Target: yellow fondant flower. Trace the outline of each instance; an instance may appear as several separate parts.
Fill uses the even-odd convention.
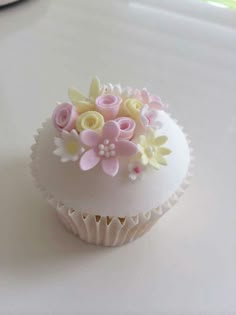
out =
[[[87,129],[96,130],[94,131],[98,130],[102,129],[102,128],[104,124],[104,117],[99,113],[95,111],[87,111],[78,116],[77,120],[76,121],[76,130],[80,132]]]
[[[72,103],[76,108],[78,113],[80,114],[89,111],[95,110],[95,101],[97,97],[101,94],[102,90],[100,80],[96,77],[94,78],[93,78],[90,85],[89,96],[90,97],[85,97],[82,93],[75,88],[69,88],[68,93],[70,99]]]
[[[143,106],[143,104],[140,100],[133,98],[127,98],[123,103],[122,108],[122,112],[123,116],[128,116],[132,118],[137,122],[141,121],[140,120],[140,112]]]
[[[162,146],[162,145],[166,143],[168,139],[166,136],[156,136],[156,134],[154,130],[150,128],[146,131],[146,135],[140,135],[139,137],[138,148],[140,156],[141,162],[144,166],[149,164],[156,169],[159,169],[161,165],[167,165],[167,161],[166,160],[163,156],[167,155],[171,153],[171,150],[167,148]]]

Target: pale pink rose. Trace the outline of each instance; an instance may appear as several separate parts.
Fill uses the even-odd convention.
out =
[[[59,105],[58,105],[53,112],[52,119],[54,125],[57,130],[61,131],[63,130],[70,131],[73,129],[75,129],[75,123],[78,116],[78,115],[74,106],[68,103],[63,103]]]
[[[114,120],[118,123],[120,130],[120,132],[119,139],[128,140],[130,140],[133,136],[136,125],[135,121],[132,118],[128,117],[120,117]]]
[[[119,96],[107,94],[106,95],[102,95],[96,98],[96,107],[97,111],[101,113],[103,116],[105,120],[110,120],[114,119],[117,115],[119,111],[120,105],[122,101],[121,97]]]

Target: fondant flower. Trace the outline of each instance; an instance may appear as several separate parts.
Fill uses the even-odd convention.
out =
[[[153,129],[149,128],[146,133],[146,135],[140,135],[139,138],[138,149],[140,153],[141,162],[144,166],[149,164],[154,167],[154,168],[159,169],[161,165],[167,165],[167,161],[166,160],[163,156],[167,155],[171,153],[171,150],[165,147],[162,147],[163,143],[164,145],[168,139],[166,136],[161,136],[157,137],[155,132]]]
[[[57,148],[52,152],[56,155],[59,156],[62,162],[74,161],[78,160],[79,156],[83,152],[83,148],[81,147],[80,140],[78,133],[73,129],[72,131],[68,132],[64,129],[61,134],[61,138],[57,137],[54,138],[54,142]]]
[[[134,90],[130,87],[127,87],[123,89],[122,88],[120,84],[116,84],[114,85],[110,83],[106,84],[105,84],[102,89],[104,94],[110,94],[118,96],[122,96],[121,97],[123,100],[134,96],[133,91]]]
[[[131,156],[137,153],[137,146],[133,143],[129,141],[125,140],[120,140],[118,139],[120,132],[118,124],[114,121],[109,121],[105,123],[102,132],[102,136],[91,130],[86,130],[80,133],[80,137],[81,143],[89,147],[90,147],[82,156],[80,160],[80,166],[82,170],[86,171],[91,169],[97,165],[100,161],[103,170],[107,175],[114,176],[116,175],[119,169],[119,163],[118,156]]]
[[[142,179],[144,171],[144,167],[145,168],[139,161],[133,161],[128,164],[129,178],[133,181],[137,180],[138,179]]]
[[[154,108],[150,108],[149,105],[145,104],[141,110],[140,114],[141,118],[141,121],[144,127],[150,127],[154,129],[157,129],[161,127],[162,125],[160,121],[158,121],[158,110]]]
[[[83,113],[89,111],[91,111],[95,109],[95,102],[96,98],[100,95],[102,91],[100,82],[99,78],[95,77],[96,78],[93,78],[90,85],[89,96],[90,97],[85,97],[82,93],[75,88],[69,88],[68,93],[70,99],[73,105],[75,105],[76,109],[78,113]]]
[[[133,98],[128,98],[123,102],[122,111],[122,115],[124,112],[124,116],[126,115],[132,118],[137,122],[141,121],[140,120],[140,113],[141,109],[143,106],[142,102],[140,100]]]
[[[76,121],[76,129],[80,132],[87,129],[97,130],[102,129],[102,128],[104,124],[104,120],[103,116],[99,113],[95,111],[88,111],[84,113],[80,115],[79,115]]]
[[[161,101],[160,97],[155,95],[151,95],[146,88],[141,89],[143,90],[136,90],[135,94],[135,98],[136,97],[141,100],[144,104],[147,104],[151,107],[149,108],[154,108],[158,110],[165,110],[167,109],[167,105],[166,105]]]
[[[110,94],[118,96],[121,96],[122,94],[122,88],[120,84],[114,84],[114,85],[110,83],[103,85],[103,92],[106,94]]]
[[[64,129],[65,130],[69,131],[75,128],[75,123],[78,115],[76,111],[72,105],[67,103],[62,103],[55,108],[53,112],[52,119],[54,125],[56,129],[60,131]]]
[[[133,136],[136,125],[135,121],[131,118],[127,117],[120,117],[115,120],[117,122],[120,129],[120,132],[119,139],[126,140],[130,140]]]
[[[111,120],[116,117],[119,111],[120,105],[122,101],[121,97],[119,96],[112,95],[108,94],[104,95],[102,95],[96,98],[96,107],[97,111],[101,113],[103,116],[105,120]]]

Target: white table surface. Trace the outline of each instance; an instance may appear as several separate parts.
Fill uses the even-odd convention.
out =
[[[165,314],[236,314],[236,208],[235,204],[236,158],[236,11],[214,7],[196,0],[175,1],[171,0],[104,1],[88,0],[28,0],[0,11],[0,210],[0,314],[84,314],[88,312],[106,314],[120,313]],[[149,88],[152,92],[158,92],[170,105],[170,109],[192,138],[196,156],[195,176],[189,189],[179,203],[161,219],[153,229],[141,239],[121,248],[104,248],[87,245],[65,230],[58,221],[53,210],[48,206],[34,186],[28,168],[30,149],[34,133],[44,119],[51,114],[57,100],[66,100],[68,86],[76,85],[86,92],[90,79],[94,74],[98,74],[102,80]]]

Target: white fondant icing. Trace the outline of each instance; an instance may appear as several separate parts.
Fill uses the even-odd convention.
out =
[[[67,206],[85,213],[94,214],[104,216],[133,216],[160,206],[178,189],[187,174],[190,161],[190,153],[188,144],[184,134],[175,122],[164,112],[159,112],[159,119],[163,126],[159,131],[158,135],[165,135],[169,138],[165,146],[172,150],[171,154],[167,156],[168,165],[161,167],[159,171],[149,168],[146,170],[142,180],[133,182],[128,179],[128,158],[120,158],[120,169],[118,173],[115,177],[111,177],[103,173],[100,165],[89,171],[84,172],[79,167],[78,162],[61,163],[59,159],[52,153],[55,147],[54,142],[54,137],[59,135],[50,121],[45,124],[37,140],[37,152],[36,157],[33,162],[38,174],[38,181],[55,199],[60,200]]]

